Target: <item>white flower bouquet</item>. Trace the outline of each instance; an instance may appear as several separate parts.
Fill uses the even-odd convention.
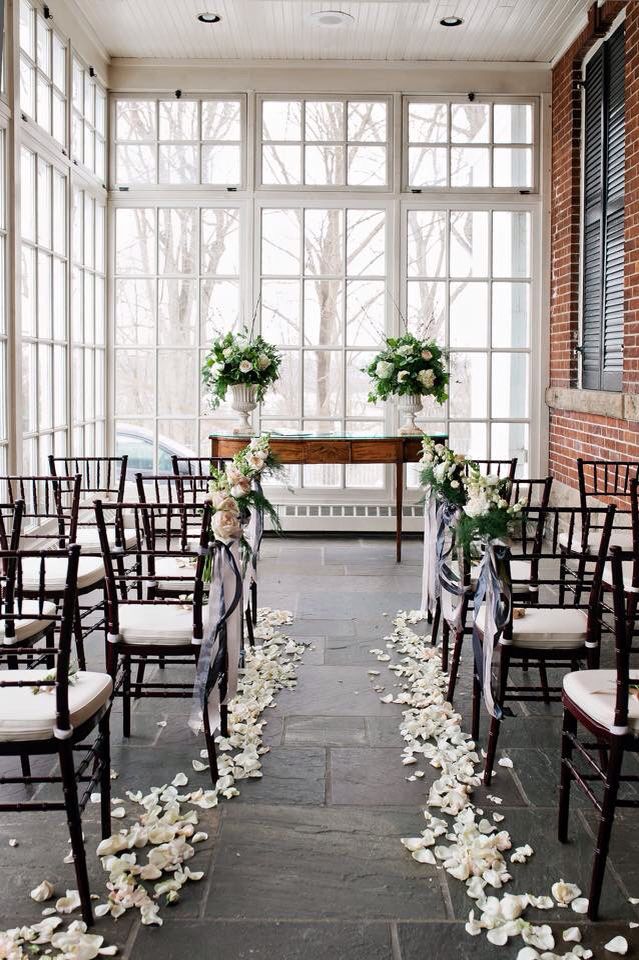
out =
[[[463,506],[467,498],[467,489],[465,483],[465,474],[468,464],[472,467],[474,463],[466,459],[463,455],[457,454],[444,444],[437,442],[426,436],[422,443],[423,454],[419,464],[420,468],[420,478],[422,485],[430,488],[431,492],[442,499],[459,506]]]
[[[422,341],[408,331],[397,337],[386,337],[385,348],[376,355],[368,366],[362,369],[371,379],[372,385],[368,397],[369,402],[374,403],[379,399],[386,400],[390,396],[433,396],[438,403],[442,403],[448,398],[446,389],[449,379],[445,364],[445,353],[433,340]]]
[[[469,548],[471,543],[478,540],[489,541],[506,539],[510,534],[514,524],[521,515],[523,501],[510,505],[506,496],[509,480],[492,475],[483,476],[478,470],[471,470],[465,481],[467,497],[456,525],[456,542],[463,549]]]
[[[277,531],[281,530],[280,522],[274,507],[254,483],[265,471],[274,472],[280,468],[270,449],[268,435],[251,439],[249,444],[235,455],[231,461],[227,462],[223,470],[212,468],[209,483],[209,494],[213,509],[212,532],[216,539],[226,541],[241,539],[243,526],[247,523],[251,508],[263,510],[269,517],[273,528]]]
[[[236,334],[231,332],[214,339],[204,361],[202,369],[202,377],[207,390],[210,407],[215,408],[225,399],[229,387],[237,385],[256,386],[256,401],[262,401],[267,388],[278,379],[281,356],[273,345],[264,340],[260,335],[254,337],[246,328]]]

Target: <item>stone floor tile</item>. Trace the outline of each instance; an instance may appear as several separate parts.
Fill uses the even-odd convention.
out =
[[[284,742],[287,746],[304,744],[330,746],[340,746],[367,745],[367,732],[364,718],[358,717],[334,717],[316,716],[306,717],[288,716],[286,720],[284,736]]]

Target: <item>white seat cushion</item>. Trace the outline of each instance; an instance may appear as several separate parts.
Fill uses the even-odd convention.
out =
[[[188,604],[163,604],[155,605],[130,603],[132,604],[119,604],[120,638],[121,642],[131,645],[142,644],[173,645],[192,645],[193,617],[192,607]],[[203,622],[205,631],[208,621],[208,607],[203,607]]]
[[[632,549],[632,531],[627,528],[613,528],[610,540],[610,546],[619,545],[623,550],[628,550]],[[588,537],[588,546],[589,550],[597,551],[599,548],[602,530],[598,529],[591,532]],[[581,548],[581,535],[580,530],[576,529],[573,532],[571,547],[572,551],[579,551]],[[559,532],[558,541],[561,546],[567,547],[569,540],[567,531]]]
[[[68,562],[65,558],[54,557],[45,559],[45,572],[44,577],[46,594],[61,594],[65,586]],[[104,566],[101,557],[79,557],[77,589],[85,589],[98,584],[104,579]],[[39,591],[40,561],[39,557],[28,557],[23,560],[22,569],[23,589],[28,592]]]
[[[0,687],[0,741],[45,740],[53,737],[56,724],[56,695],[43,689],[35,696],[32,687]],[[75,676],[75,682],[69,685],[69,704],[71,725],[77,727],[94,715],[108,700],[113,689],[110,675],[91,672],[78,672]],[[32,680],[43,679],[51,674],[46,670],[2,670],[0,674],[0,680]]]
[[[155,558],[155,573],[157,577],[159,590],[183,593],[187,594],[192,592],[195,575],[196,558],[187,555],[183,557],[175,555]],[[181,581],[169,580],[165,578],[178,577],[188,578]]]
[[[563,689],[568,698],[584,713],[597,723],[609,730],[614,727],[614,716],[617,675],[616,670],[583,670],[567,673],[563,680]],[[639,736],[639,700],[630,695],[628,710],[628,722],[629,732]],[[631,679],[639,683],[639,671],[630,671]]]
[[[628,592],[632,586],[633,565],[633,561],[624,561],[622,565],[624,589]],[[602,579],[604,584],[611,587],[613,583],[612,568],[611,563],[607,562],[605,565]]]
[[[99,535],[97,526],[78,526],[76,533],[76,543],[82,546],[84,554],[89,550],[99,553],[100,549]],[[124,540],[127,547],[135,546],[136,542],[136,535],[135,531],[127,528],[124,531]],[[115,543],[115,531],[112,525],[107,528],[109,546],[113,547]]]
[[[55,616],[56,610],[56,604],[49,602],[43,603],[41,614],[38,600],[23,600],[20,609],[16,601],[14,608],[16,616],[20,613],[26,619],[15,619],[13,623],[15,636],[10,638],[5,637],[5,621],[0,619],[0,642],[4,645],[18,645],[45,630],[51,623],[51,618]]]
[[[575,649],[583,646],[586,638],[587,617],[584,611],[573,608],[553,608],[523,607],[524,616],[513,620],[513,635],[511,646],[548,650],[557,649]],[[480,609],[477,619],[477,624],[483,633],[485,620],[485,605]]]

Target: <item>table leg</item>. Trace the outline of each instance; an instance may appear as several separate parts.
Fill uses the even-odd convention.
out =
[[[404,468],[403,460],[396,463],[396,561],[401,563],[402,516],[403,504],[403,490]]]

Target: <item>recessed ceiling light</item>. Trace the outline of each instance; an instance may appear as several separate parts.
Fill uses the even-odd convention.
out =
[[[219,15],[212,13],[206,12],[197,16],[198,21],[209,24],[215,24],[221,22],[221,18]]]
[[[464,22],[459,16],[453,15],[443,17],[440,21],[440,25],[447,27],[455,27],[460,25]]]
[[[311,22],[322,27],[335,28],[348,25],[354,21],[354,17],[347,13],[341,11],[331,10],[313,12],[308,16]]]

